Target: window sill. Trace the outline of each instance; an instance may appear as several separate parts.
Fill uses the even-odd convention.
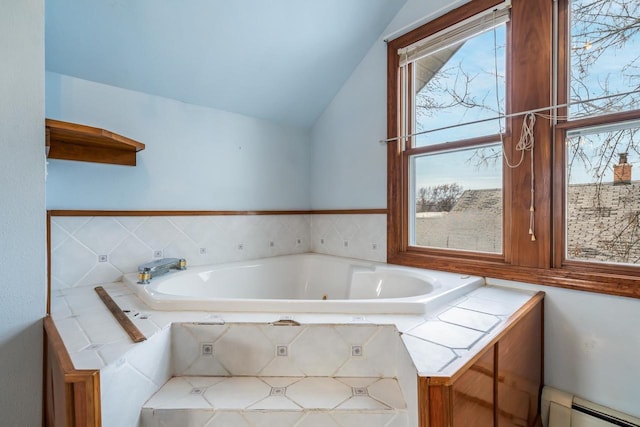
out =
[[[434,255],[428,255],[422,252],[409,250],[405,252],[388,254],[388,263],[421,268],[454,272],[534,284],[634,298],[640,298],[640,277],[624,268],[611,268],[605,265],[601,268],[592,264],[574,263],[558,268],[535,268],[515,266],[499,260],[473,260],[450,256]]]

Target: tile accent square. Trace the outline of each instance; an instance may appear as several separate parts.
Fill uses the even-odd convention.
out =
[[[270,392],[270,396],[284,396],[286,393],[286,387],[272,387]]]
[[[277,356],[283,357],[287,357],[288,355],[288,347],[283,345],[284,346],[277,346],[276,348],[276,352]]]
[[[355,396],[367,396],[369,395],[368,390],[366,387],[352,387],[352,395]]]
[[[213,344],[211,343],[202,343],[201,346],[201,354],[204,356],[213,356]]]
[[[361,345],[352,345],[351,348],[351,355],[354,357],[359,357],[363,356],[363,349]]]

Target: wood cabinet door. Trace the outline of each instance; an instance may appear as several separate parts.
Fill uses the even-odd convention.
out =
[[[542,363],[542,333],[543,304],[539,303],[516,324],[497,344],[497,406],[496,414],[499,427],[525,426],[530,427],[538,425],[539,404],[538,400],[543,382]]]
[[[492,347],[486,351],[484,355],[455,381],[452,388],[452,401],[453,427],[489,427],[494,425],[494,348]]]

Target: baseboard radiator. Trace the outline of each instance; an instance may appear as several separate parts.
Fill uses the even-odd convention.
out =
[[[543,390],[541,402],[541,413],[544,427],[640,427],[640,419],[631,416],[590,402],[568,393],[546,386]]]

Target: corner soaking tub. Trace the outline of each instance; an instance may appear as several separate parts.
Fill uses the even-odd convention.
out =
[[[137,283],[137,273],[126,274],[123,280],[151,308],[159,310],[193,310],[208,311],[340,313],[416,314],[425,312],[428,306],[459,297],[484,284],[484,279],[480,277],[397,266],[338,257],[308,253],[215,265],[192,267],[185,271],[174,271],[152,279],[150,284],[142,285]]]

